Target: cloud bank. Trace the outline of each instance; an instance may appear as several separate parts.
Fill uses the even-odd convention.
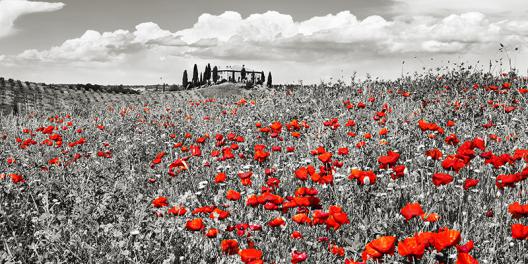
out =
[[[347,11],[297,22],[289,15],[271,11],[261,14],[254,14],[244,18],[238,13],[230,11],[219,15],[202,14],[194,26],[177,32],[161,29],[157,24],[150,22],[137,25],[135,31],[119,30],[101,33],[90,30],[78,38],[67,40],[61,45],[45,50],[28,50],[18,55],[19,59],[46,61],[106,61],[122,59],[128,54],[160,47],[170,48],[172,55],[227,59],[248,59],[308,61],[320,58],[366,56],[395,56],[408,53],[427,54],[443,53],[448,54],[474,52],[491,47],[496,47],[499,42],[509,45],[521,45],[528,41],[528,21],[510,20],[491,21],[482,13],[472,12],[438,18],[427,16],[398,17],[392,20],[387,20],[379,16],[370,16],[362,20]]]
[[[302,69],[309,69],[315,65],[321,68],[321,74],[340,69],[351,71],[351,66],[377,69],[376,63],[383,65],[390,60],[393,71],[398,72],[403,59],[413,57],[463,56],[489,59],[497,54],[499,42],[511,48],[518,47],[522,53],[528,42],[528,20],[518,19],[493,19],[479,12],[470,12],[443,16],[429,15],[397,16],[391,20],[378,16],[370,16],[360,20],[349,11],[315,17],[302,21],[295,21],[292,16],[273,11],[242,17],[238,12],[228,11],[218,15],[202,14],[192,27],[177,31],[169,31],[152,22],[138,24],[133,31],[120,29],[110,32],[87,31],[80,37],[67,40],[57,46],[44,50],[27,50],[17,55],[6,56],[4,60],[16,66],[27,65],[72,65],[102,69],[115,68],[128,69],[134,64],[136,72],[146,71],[151,79],[157,71],[169,65],[188,69],[193,63],[202,61],[227,64],[241,64],[245,62],[253,62],[275,69],[285,68],[277,65],[297,65],[298,70],[287,81],[303,79]]]
[[[443,15],[455,13],[474,12],[481,12],[490,15],[501,17],[526,17],[528,14],[528,6],[525,0],[462,0],[444,0],[440,1],[436,0],[394,0],[396,4],[393,7],[393,13],[398,14],[414,15],[418,14],[423,15]]]
[[[14,32],[14,23],[20,16],[33,13],[44,12],[50,12],[59,10],[63,8],[65,4],[61,3],[35,2],[31,2],[26,0],[0,0],[0,37],[6,36]]]

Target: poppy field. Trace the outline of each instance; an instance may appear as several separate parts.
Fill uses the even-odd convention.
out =
[[[527,79],[510,74],[494,75],[460,69],[444,73],[429,73],[392,81],[367,80],[351,84],[326,82],[316,86],[279,86],[268,89],[258,89],[242,94],[225,94],[201,100],[175,99],[144,102],[117,101],[86,104],[73,103],[47,111],[0,117],[0,263],[367,263],[528,263],[528,142]]]

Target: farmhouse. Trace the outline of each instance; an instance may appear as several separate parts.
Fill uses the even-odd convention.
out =
[[[244,83],[249,82],[254,83],[258,83],[264,80],[264,71],[258,71],[247,68],[245,68],[245,64],[241,66],[227,66],[223,68],[218,69],[218,76],[220,81],[239,82]]]

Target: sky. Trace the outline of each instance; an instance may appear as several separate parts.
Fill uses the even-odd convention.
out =
[[[511,58],[513,66],[526,74],[528,58],[528,6],[524,0],[442,0],[265,0],[201,0],[185,1],[163,0],[68,0],[56,1],[0,0],[0,75],[7,78],[50,83],[148,84],[165,83],[181,83],[183,69],[191,70],[195,62],[202,70],[207,63],[221,67],[229,65],[245,65],[253,69],[273,72],[274,81],[280,83],[317,83],[321,81],[349,80],[355,70],[362,79],[369,73],[374,77],[395,78],[414,71],[462,62],[488,69],[489,61],[506,60],[502,67],[496,62],[493,71],[499,71],[508,69],[507,59]],[[499,43],[504,44],[507,52],[499,50]]]

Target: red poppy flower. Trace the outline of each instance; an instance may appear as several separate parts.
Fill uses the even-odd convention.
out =
[[[342,155],[342,156],[350,154],[349,153],[349,149],[345,147],[343,148],[339,148],[338,151],[338,155]]]
[[[318,158],[322,163],[329,163],[331,161],[332,155],[332,154],[328,152],[325,152],[321,154],[318,156]]]
[[[239,246],[238,241],[232,239],[228,239],[226,240],[222,240],[221,243],[221,249],[224,254],[228,255],[232,255],[237,254],[239,250]]]
[[[284,219],[282,217],[279,217],[275,218],[269,221],[268,224],[271,227],[277,227],[282,226],[286,224]]]
[[[226,181],[227,177],[227,175],[223,172],[219,172],[215,177],[215,183],[222,183]]]
[[[405,165],[395,165],[392,169],[393,173],[392,171],[391,175],[390,175],[393,180],[396,180],[402,177],[404,177],[406,169]]]
[[[433,245],[438,252],[439,252],[445,249],[456,245],[461,239],[460,232],[456,230],[451,230],[446,228],[438,232],[434,235]]]
[[[292,253],[291,259],[291,263],[293,264],[303,262],[308,258],[308,254],[306,252],[294,251]]]
[[[272,151],[275,152],[281,152],[282,150],[283,149],[279,146],[272,146]]]
[[[524,205],[522,205],[518,202],[514,202],[508,206],[508,212],[513,215],[511,216],[514,218],[528,217],[528,204]]]
[[[155,165],[153,164],[157,164],[161,163],[162,159],[166,154],[163,150],[162,152],[158,153],[154,159],[153,158],[152,164]]]
[[[25,180],[22,175],[17,174],[13,173],[11,174],[9,174],[9,175],[11,179],[12,183],[16,184],[19,183],[24,183],[25,181]]]
[[[446,144],[451,145],[456,145],[460,142],[456,135],[454,134],[450,134],[452,135],[447,136],[445,140]]]
[[[409,203],[403,207],[400,212],[402,212],[401,213],[407,221],[417,216],[421,216],[425,213],[424,212],[420,204],[418,203]]]
[[[334,255],[336,255],[342,257],[345,255],[345,249],[342,247],[336,245],[330,244],[329,247],[329,251]]]
[[[279,186],[280,182],[281,181],[277,178],[273,177],[269,178],[268,179],[266,182],[266,183],[269,187],[276,188]]]
[[[477,185],[478,184],[480,180],[478,179],[473,179],[469,178],[464,181],[463,189],[466,190],[468,190],[473,187]]]
[[[327,217],[325,222],[327,226],[327,228],[333,228],[335,232],[335,230],[339,229],[342,225],[350,223],[348,216],[345,212],[343,212],[341,207],[337,206],[330,206],[329,209],[328,217]]]
[[[396,237],[392,236],[383,236],[372,241],[367,244],[362,254],[363,261],[370,259],[380,259],[383,255],[388,254],[393,255],[395,248]]]
[[[426,156],[427,156],[434,160],[439,160],[441,159],[443,155],[441,151],[439,149],[436,148],[426,151]]]
[[[299,167],[295,172],[295,177],[303,181],[306,181],[308,178],[308,170],[304,167]]]
[[[226,193],[226,197],[228,200],[235,201],[239,200],[241,197],[240,193],[234,190],[228,190]]]
[[[6,160],[8,165],[14,164],[16,161],[13,157],[8,157],[10,158],[6,158],[8,159]]]
[[[187,221],[185,226],[187,230],[192,231],[199,231],[205,228],[205,226],[202,219],[200,218],[194,218],[196,219],[189,220]]]
[[[441,134],[445,133],[444,132],[443,129],[438,126],[438,125],[434,123],[430,123],[422,119],[418,121],[418,125],[422,132],[429,131],[436,131]]]
[[[303,237],[301,233],[298,231],[293,231],[291,235],[291,237],[295,239],[299,239]]]
[[[265,151],[265,146],[263,145],[255,145],[254,149],[255,151],[254,156],[254,160],[258,161],[259,162],[264,162],[270,155],[270,153]]]
[[[168,206],[167,198],[162,196],[156,198],[152,201],[152,205],[156,208],[159,208]]]
[[[206,236],[209,238],[213,238],[217,237],[218,233],[218,229],[214,228],[210,228],[206,233]]]
[[[466,253],[460,253],[457,255],[457,259],[455,264],[478,264],[478,261],[473,257],[470,254]]]
[[[453,181],[453,177],[451,175],[444,173],[437,173],[433,174],[433,184],[436,186],[444,185],[448,184]]]
[[[462,245],[456,245],[457,252],[460,253],[469,253],[474,247],[474,242],[471,240],[469,240],[466,244]]]
[[[512,238],[520,240],[523,240],[528,239],[528,226],[525,226],[521,224],[514,224],[511,226]]]
[[[425,250],[426,244],[421,242],[419,238],[415,237],[411,237],[403,240],[398,243],[398,252],[401,256],[406,257],[414,257],[420,259],[423,255]]]
[[[255,263],[255,261],[261,260],[262,256],[262,251],[254,248],[247,248],[249,249],[244,249],[239,252],[242,262],[247,263],[245,264],[251,263]]]
[[[299,132],[295,131],[296,132],[292,132],[291,135],[291,136],[295,138],[299,138],[301,135]]]
[[[167,214],[170,215],[178,216],[182,216],[186,214],[187,210],[185,207],[175,206],[174,206],[167,210]]]
[[[400,154],[396,152],[389,150],[386,156],[380,156],[378,159],[378,163],[380,163],[380,169],[386,169],[389,167],[390,167],[394,166],[399,159],[400,158]]]
[[[346,124],[345,123],[345,127],[351,127],[356,125],[356,122],[353,120],[348,120]]]
[[[528,178],[528,175],[523,176],[523,174],[521,173],[517,173],[513,174],[502,174],[497,176],[496,180],[496,184],[497,188],[502,189],[505,187],[509,187],[514,188],[516,183],[517,183],[527,178]]]
[[[292,215],[292,220],[296,223],[301,225],[304,224],[308,224],[312,222],[312,221],[308,215],[306,214],[297,214],[293,216]]]
[[[376,183],[377,177],[372,171],[364,171],[357,169],[352,169],[350,174],[348,178],[352,180],[356,179],[358,185],[372,185]]]

